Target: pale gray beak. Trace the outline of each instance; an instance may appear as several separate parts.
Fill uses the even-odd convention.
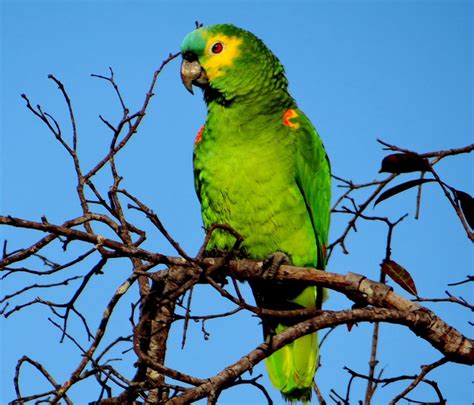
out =
[[[208,83],[208,79],[205,71],[199,63],[197,59],[191,60],[184,55],[183,56],[183,61],[181,67],[181,79],[183,84],[190,93],[193,94],[193,85],[200,87],[202,87]]]

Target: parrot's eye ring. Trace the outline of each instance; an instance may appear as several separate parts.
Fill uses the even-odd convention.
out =
[[[222,43],[221,42],[217,42],[213,44],[211,48],[211,52],[215,54],[221,53],[224,47]]]

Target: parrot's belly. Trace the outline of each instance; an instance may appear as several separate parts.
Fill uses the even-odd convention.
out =
[[[221,155],[219,161],[208,160],[204,162],[195,161],[195,166],[200,170],[201,188],[200,192],[204,225],[207,230],[214,224],[225,224],[230,226],[244,238],[241,248],[247,256],[261,261],[276,251],[284,252],[293,264],[299,266],[315,266],[317,256],[314,232],[304,199],[292,174],[291,168],[278,160],[273,161],[268,156],[240,159],[233,154],[226,159]],[[217,249],[229,251],[234,246],[235,238],[227,232],[219,230],[213,233],[208,246],[208,250]]]

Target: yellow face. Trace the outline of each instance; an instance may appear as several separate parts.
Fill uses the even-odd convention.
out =
[[[205,56],[201,61],[201,65],[205,70],[209,81],[219,77],[223,74],[223,68],[232,65],[235,58],[239,56],[240,52],[239,46],[242,43],[242,39],[237,37],[231,37],[221,34],[216,34],[212,35],[209,35],[206,42]]]

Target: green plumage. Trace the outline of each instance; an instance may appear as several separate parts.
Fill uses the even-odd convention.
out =
[[[209,112],[202,135],[195,143],[194,165],[196,189],[201,202],[203,222],[207,229],[214,224],[228,224],[244,237],[242,251],[250,258],[261,260],[278,251],[286,254],[293,265],[324,268],[330,215],[330,167],[323,145],[314,127],[289,94],[283,68],[278,60],[264,44],[252,34],[231,25],[216,25],[195,30],[186,37],[182,44],[183,59],[182,80],[189,89],[191,83],[202,87]],[[267,359],[267,367],[272,384],[290,401],[297,400],[306,401],[310,399],[318,355],[317,334],[312,334],[301,338],[279,350]],[[313,308],[321,304],[322,294],[314,287],[302,289],[288,283],[262,282],[251,284],[258,306],[276,309]],[[219,230],[213,233],[208,249],[230,250],[236,241],[229,233]],[[275,320],[264,322],[265,337],[279,332],[292,323]],[[196,74],[196,62],[203,69]]]

